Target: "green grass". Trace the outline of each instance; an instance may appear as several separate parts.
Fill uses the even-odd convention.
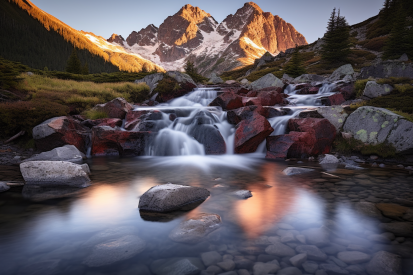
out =
[[[357,80],[355,83],[355,85],[356,97],[360,97],[362,96],[365,89],[366,85],[369,80],[370,79],[363,79],[361,80]]]
[[[84,111],[82,114],[87,118],[92,120],[106,118],[108,117],[108,114],[106,112],[94,110],[92,109],[90,110]]]

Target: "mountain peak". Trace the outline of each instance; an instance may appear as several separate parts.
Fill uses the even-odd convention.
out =
[[[263,12],[261,8],[255,3],[253,2],[246,2],[244,5],[244,7],[251,7],[260,12]]]
[[[192,23],[198,24],[203,21],[205,17],[211,17],[211,15],[198,7],[195,7],[189,4],[188,4],[184,6],[183,6],[177,14],[178,15],[182,17],[188,21]]]
[[[113,42],[117,43],[121,45],[123,45],[123,42],[126,40],[120,35],[118,35],[114,33],[114,35],[113,33],[109,39],[106,40],[111,43]]]

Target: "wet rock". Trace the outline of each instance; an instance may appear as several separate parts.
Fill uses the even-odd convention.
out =
[[[242,101],[242,97],[234,93],[230,92],[227,92],[220,95],[212,101],[209,105],[210,106],[218,106],[222,108],[224,110],[231,110],[240,108],[244,106]]]
[[[279,265],[272,263],[265,263],[257,262],[253,267],[253,275],[259,275],[274,274],[280,269]]]
[[[409,222],[395,222],[393,223],[381,223],[381,228],[386,231],[390,232],[399,237],[413,237],[413,223]]]
[[[237,270],[238,269],[245,269],[249,270],[253,268],[254,262],[251,260],[243,258],[244,259],[234,259],[235,265]]]
[[[318,263],[311,261],[306,261],[302,264],[302,268],[308,273],[313,274],[317,271],[318,267]]]
[[[125,129],[131,131],[139,132],[140,131],[152,131],[157,132],[164,128],[169,127],[168,123],[163,120],[163,116],[160,111],[154,110],[149,111],[145,110],[146,111],[131,111],[127,113],[125,120]]]
[[[145,151],[154,137],[154,134],[150,132],[132,132],[117,130],[113,128],[106,126],[101,126],[97,127],[92,127],[92,147],[91,154],[94,156],[125,156],[129,155],[138,156],[144,155],[146,151]]]
[[[66,145],[73,145],[81,151],[81,152],[86,153],[86,147],[89,142],[91,133],[90,129],[84,126],[78,121],[70,117],[63,116],[49,119],[38,125],[33,128],[33,139],[35,140],[36,146],[39,150],[44,151],[48,151],[53,149],[59,147]]]
[[[342,94],[345,99],[346,100],[350,100],[355,98],[356,92],[355,94],[355,89],[354,84],[345,84],[343,85],[338,87],[339,92]]]
[[[176,242],[191,244],[198,243],[204,240],[204,238],[214,231],[220,227],[221,219],[219,215],[202,213],[194,217],[188,219],[182,222],[174,229],[173,229],[169,235],[170,239]]]
[[[268,74],[255,81],[251,83],[251,86],[253,90],[258,90],[269,87],[273,87],[282,88],[284,87],[284,83],[279,79],[276,77],[271,73]]]
[[[115,240],[127,235],[135,235],[137,232],[137,228],[130,226],[117,226],[119,227],[109,228],[104,230],[98,233],[93,236],[85,243],[85,247],[90,248],[102,243],[107,243],[111,241],[111,240]]]
[[[18,274],[25,275],[50,275],[59,274],[60,271],[59,266],[61,260],[45,260],[41,261],[41,260],[34,263],[24,265],[18,270]]]
[[[217,127],[214,125],[198,125],[191,130],[189,135],[195,138],[200,144],[204,145],[205,153],[207,155],[218,155],[226,153],[226,145],[225,141]]]
[[[287,267],[283,269],[278,272],[277,275],[302,275],[302,273],[298,268],[294,267]]]
[[[232,194],[235,194],[233,195],[241,199],[245,199],[249,198],[253,196],[251,193],[251,191],[247,190],[238,190],[240,191],[236,191]]]
[[[161,259],[153,261],[150,267],[151,271],[156,275],[195,275],[200,273],[204,268],[203,264],[199,258],[170,258],[168,259]]]
[[[353,76],[355,72],[351,64],[346,64],[348,65],[344,65],[335,70],[333,73],[327,80],[331,82],[337,81],[342,79],[346,77],[347,76]]]
[[[362,252],[356,251],[345,251],[343,252],[339,252],[337,256],[340,260],[348,264],[360,264],[366,262],[367,262],[371,259],[370,255],[367,254]]]
[[[285,169],[284,168],[283,173],[288,176],[303,174],[308,173],[315,171],[314,169],[303,168],[297,167],[289,167]]]
[[[269,122],[262,116],[256,113],[254,113],[251,117],[247,119],[240,122],[237,126],[235,134],[235,153],[239,154],[248,153],[252,153],[256,151],[258,147],[265,139],[268,136],[274,131]]]
[[[113,118],[102,118],[104,119],[88,120],[82,121],[81,124],[89,128],[91,128],[95,126],[108,126],[113,128],[122,126],[122,121],[121,119]]]
[[[405,77],[412,78],[413,72],[413,65],[411,64],[399,61],[384,61],[371,66],[362,68],[360,75],[360,79],[368,79],[369,77],[378,78],[401,77]]]
[[[133,107],[130,103],[129,103],[123,98],[116,98],[109,102],[104,104],[100,104],[96,105],[93,109],[97,111],[103,112],[107,114],[109,118],[113,118],[124,119],[126,115]]]
[[[281,104],[283,102],[284,98],[282,94],[281,95],[282,89],[280,88],[268,87],[270,88],[265,88],[257,91],[257,97],[260,101],[260,105],[263,106],[273,106],[277,104]]]
[[[218,275],[241,275],[235,271],[228,271],[230,272],[221,273]]]
[[[10,188],[7,184],[6,182],[0,182],[0,193],[8,191]]]
[[[367,273],[371,275],[400,275],[402,274],[402,270],[401,261],[400,257],[394,254],[383,251],[378,251],[373,257],[366,267]]]
[[[331,263],[327,264],[320,264],[320,269],[325,270],[328,275],[345,275],[350,274],[347,270],[343,269],[335,264]]]
[[[321,99],[322,104],[328,106],[335,106],[343,104],[346,101],[344,97],[341,93],[337,93],[333,95],[331,95],[329,96]]]
[[[278,241],[274,241],[272,245],[268,246],[265,250],[266,253],[268,254],[277,256],[282,257],[291,257],[295,255],[296,254],[294,250],[290,247]]]
[[[76,163],[82,163],[83,159],[87,158],[86,157],[83,153],[78,150],[74,145],[64,145],[66,146],[56,148],[50,151],[45,152],[32,156],[32,157],[22,161],[22,162],[35,161],[66,161]]]
[[[330,243],[329,238],[329,231],[324,228],[311,228],[301,232],[301,234],[305,236],[308,243],[318,246],[325,246],[329,244]]]
[[[340,162],[338,158],[333,155],[329,154],[326,154],[324,158],[321,160],[320,164],[338,164]]]
[[[232,260],[225,260],[222,262],[217,263],[217,266],[221,268],[222,270],[226,271],[230,271],[234,269],[235,267],[235,262]]]
[[[290,258],[289,260],[293,266],[297,267],[301,267],[303,263],[307,261],[307,254],[303,253],[304,254],[300,254],[293,256],[295,257]]]
[[[403,216],[409,209],[410,208],[402,206],[395,204],[379,203],[375,205],[383,214],[383,215],[393,219],[398,219],[400,220]]]
[[[368,81],[364,90],[363,95],[369,98],[375,98],[380,96],[384,96],[390,94],[393,90],[394,89],[391,85],[385,84],[381,85],[374,81]]]
[[[332,144],[336,136],[336,130],[334,126],[326,119],[308,118],[303,119],[290,119],[288,123],[288,127],[290,131],[302,132],[306,132],[311,134],[312,138],[307,140],[307,144],[303,144],[302,146],[297,146],[297,148],[294,148],[292,155],[299,157],[306,155],[313,155],[326,154],[330,152]]]
[[[186,205],[200,201],[204,201],[210,194],[208,190],[203,188],[197,187],[178,185],[169,183],[162,185],[158,185],[151,188],[142,195],[139,202],[139,209],[145,211],[164,212],[168,212],[180,209],[181,208]]]
[[[263,116],[266,116],[267,111],[265,110],[260,106],[251,105],[253,106],[248,106],[228,111],[227,114],[227,118],[228,122],[234,125],[236,125],[241,122],[241,121],[252,117],[254,113],[257,113]]]
[[[321,76],[313,74],[304,74],[294,79],[293,82],[297,84],[302,83],[306,83],[321,82],[325,80],[325,78]]]
[[[125,260],[129,259],[142,252],[146,248],[146,244],[143,240],[136,236],[132,235],[126,235],[118,239],[96,245],[93,249],[91,254],[85,259],[84,264],[90,267],[97,267],[109,265]]]
[[[324,261],[327,259],[327,255],[318,248],[316,247],[318,246],[310,245],[300,245],[296,247],[296,251],[301,254],[304,253],[306,253],[309,260],[318,261]]]
[[[78,187],[52,186],[44,186],[25,184],[23,187],[22,194],[23,198],[36,202],[40,202],[53,199],[72,197],[76,195],[81,191]]]
[[[371,218],[376,219],[382,220],[383,218],[382,214],[381,213],[376,207],[374,203],[366,202],[360,202],[354,204],[354,209],[359,213],[363,215]]]
[[[283,135],[271,136],[267,137],[267,144],[266,142],[267,151],[266,158],[271,159],[283,159],[289,157],[302,157],[307,155],[307,148],[311,148],[316,142],[315,135],[307,132],[290,132],[289,134]]]
[[[344,110],[344,108],[340,106],[335,106],[333,107],[318,107],[317,109],[317,113],[321,115],[321,116],[325,118],[336,128],[337,132],[340,130],[344,123],[348,115]]]
[[[201,258],[205,266],[209,266],[214,265],[222,261],[222,257],[218,252],[214,251],[209,251],[211,252],[206,252],[201,254]]]
[[[86,187],[90,185],[90,180],[88,175],[89,171],[88,164],[80,165],[69,162],[57,161],[28,161],[30,162],[20,163],[20,169],[26,184],[31,185],[54,186]]]

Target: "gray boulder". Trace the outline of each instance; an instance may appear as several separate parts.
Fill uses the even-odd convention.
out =
[[[109,265],[125,260],[129,259],[142,252],[145,248],[146,244],[143,240],[136,236],[132,235],[127,235],[117,239],[96,245],[93,249],[91,254],[87,257],[83,263],[89,267],[97,267]]]
[[[375,98],[381,96],[387,95],[391,93],[393,91],[393,87],[391,85],[385,84],[382,85],[378,84],[374,81],[368,81],[364,90],[363,95],[369,98]]]
[[[377,144],[385,142],[387,137],[390,133],[395,127],[397,123],[402,117],[388,110],[383,108],[378,108],[369,106],[365,106],[359,108],[348,117],[345,123],[343,128],[345,132],[350,132],[354,138],[361,141],[365,143],[373,144]]]
[[[82,163],[83,159],[87,158],[84,154],[78,150],[75,146],[71,145],[64,145],[66,146],[56,148],[50,151],[45,152],[32,156],[32,157],[25,160],[22,162],[35,161],[64,161],[76,163]]]
[[[326,106],[324,107],[318,107],[317,110],[318,113],[325,118],[336,128],[337,132],[341,129],[348,116],[343,107],[339,106]]]
[[[167,184],[155,186],[151,188],[142,195],[139,202],[139,209],[145,211],[164,212],[168,212],[180,209],[181,208],[186,205],[205,200],[210,194],[208,190],[203,188],[197,187],[186,186],[167,183]]]
[[[312,172],[316,170],[312,169],[296,167],[289,167],[285,169],[284,168],[283,173],[288,176],[289,176],[302,174]]]
[[[246,85],[249,84],[249,81],[245,78],[240,81],[240,82],[242,85]]]
[[[373,257],[366,267],[366,270],[369,275],[402,275],[402,265],[401,258],[397,255],[384,251],[378,251]]]
[[[166,74],[171,77],[175,79],[178,83],[190,83],[196,86],[197,86],[193,79],[188,75],[188,74],[177,71],[168,71]]]
[[[397,152],[404,153],[413,153],[413,123],[407,120],[403,119],[397,122],[396,126],[392,131],[388,137],[386,140],[396,148]]]
[[[294,78],[289,76],[288,74],[284,74],[282,78],[282,80],[287,81],[285,82],[293,83],[294,79]]]
[[[81,165],[63,161],[28,161],[20,164],[20,169],[26,184],[30,185],[55,186],[89,187],[90,180],[88,174],[90,173],[87,164]]]
[[[198,258],[170,258],[168,259],[161,259],[153,261],[150,267],[151,271],[156,275],[192,275],[199,274],[205,268],[200,259]]]
[[[224,81],[214,73],[212,73],[210,78],[209,81],[210,82],[214,84],[219,84],[224,83]]]
[[[401,61],[384,61],[386,62],[381,62],[371,66],[362,68],[360,75],[360,79],[366,79],[370,77],[377,78],[401,77],[413,78],[413,64],[406,63]]]
[[[399,59],[399,61],[405,62],[409,60],[409,59],[406,53],[404,53]]]
[[[160,81],[163,79],[164,75],[163,73],[157,73],[149,75],[148,75],[143,78],[144,79],[136,80],[135,83],[145,83],[150,87],[150,91],[151,95],[153,91],[157,86],[159,81]]]
[[[304,74],[294,79],[293,82],[297,84],[302,83],[306,83],[321,82],[325,80],[325,78],[321,76],[312,74]]]
[[[258,90],[269,87],[275,87],[282,88],[284,85],[284,83],[278,78],[271,73],[268,74],[255,81],[251,83],[251,86],[253,90]]]
[[[233,195],[241,199],[245,199],[249,198],[253,196],[251,193],[251,191],[247,190],[240,190],[233,192]]]
[[[333,73],[327,80],[331,82],[338,81],[343,79],[347,76],[353,76],[355,72],[351,64],[347,64],[340,67],[336,70]]]
[[[221,219],[219,215],[213,214],[207,214],[203,213],[188,219],[182,222],[174,229],[173,229],[169,235],[170,239],[176,242],[182,243],[193,244],[201,242],[206,237],[211,233],[219,228],[221,223]]]
[[[0,182],[0,193],[8,191],[10,188],[7,184],[6,182]]]
[[[340,162],[338,158],[333,155],[329,154],[326,154],[324,158],[320,161],[320,164],[338,164]]]

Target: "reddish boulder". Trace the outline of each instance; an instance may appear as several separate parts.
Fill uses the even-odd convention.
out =
[[[130,155],[139,156],[145,154],[145,150],[148,146],[154,134],[150,132],[132,132],[117,130],[113,128],[106,126],[100,126],[92,128],[92,149],[91,154],[94,156],[119,156]]]
[[[257,91],[251,91],[247,93],[246,96],[247,97],[256,97],[257,95]]]
[[[304,157],[310,154],[310,149],[316,141],[315,135],[307,132],[291,132],[285,135],[271,136],[267,137],[267,144],[266,142],[267,151],[266,158],[273,159],[283,159],[289,157],[294,157],[299,158]]]
[[[261,106],[261,99],[257,97],[243,97],[242,100],[243,105],[246,106],[256,105],[257,106]]]
[[[326,105],[327,106],[331,106],[340,105],[346,101],[342,94],[341,93],[337,93],[335,94],[330,96],[322,99],[322,104]]]
[[[116,98],[109,102],[104,104],[99,104],[94,107],[94,109],[98,111],[105,112],[108,116],[110,118],[115,118],[124,119],[126,115],[133,107],[130,103],[129,103],[123,98]]]
[[[355,89],[354,84],[346,84],[340,87],[339,86],[339,91],[343,96],[345,100],[350,100],[355,98]]]
[[[84,153],[86,153],[86,147],[90,140],[91,130],[82,124],[77,120],[70,117],[63,116],[61,117],[57,117],[47,120],[33,128],[33,137],[35,141],[37,148],[42,151],[49,151],[57,147],[60,147],[66,145],[73,145],[79,150]]]
[[[151,111],[147,110],[140,110],[136,111],[130,111],[126,116],[125,121],[126,119],[125,125],[125,129],[128,130],[136,130],[137,127],[141,122],[146,121],[160,120],[163,118],[161,112],[156,110]]]
[[[122,126],[122,121],[121,119],[113,118],[103,118],[105,119],[87,120],[83,121],[82,124],[83,125],[87,127],[91,128],[95,126],[108,126],[114,128],[117,126],[120,127]]]
[[[252,105],[228,111],[227,114],[227,118],[228,122],[234,125],[236,125],[243,120],[250,118],[253,114],[253,113],[257,113],[265,117],[266,117],[267,113],[267,112],[263,107],[254,105]]]
[[[257,97],[260,99],[262,107],[263,106],[273,106],[277,104],[281,104],[282,103],[284,98],[281,93],[279,93],[275,91],[259,91]]]
[[[248,153],[252,153],[256,151],[258,147],[265,139],[268,136],[274,131],[267,119],[258,113],[254,112],[252,116],[247,119],[240,122],[237,126],[235,134],[235,153],[239,154]]]
[[[231,110],[239,108],[244,106],[243,103],[242,97],[234,93],[230,92],[227,92],[220,95],[212,101],[209,105],[210,106],[217,106],[222,107],[223,110]]]
[[[316,118],[306,118],[302,119],[298,119],[290,119],[288,125],[290,131],[302,132],[306,132],[312,135],[306,136],[305,142],[299,146],[297,146],[288,152],[295,156],[295,157],[305,155],[316,155],[329,153],[331,149],[332,144],[336,136],[336,130],[334,126],[326,119]]]
[[[237,94],[241,95],[245,95],[249,93],[249,90],[245,88],[240,88],[237,92]]]
[[[264,112],[261,114],[267,118],[271,118],[281,116],[287,115],[290,110],[285,108],[279,108],[271,107],[265,106],[267,107],[263,107],[264,111]]]

